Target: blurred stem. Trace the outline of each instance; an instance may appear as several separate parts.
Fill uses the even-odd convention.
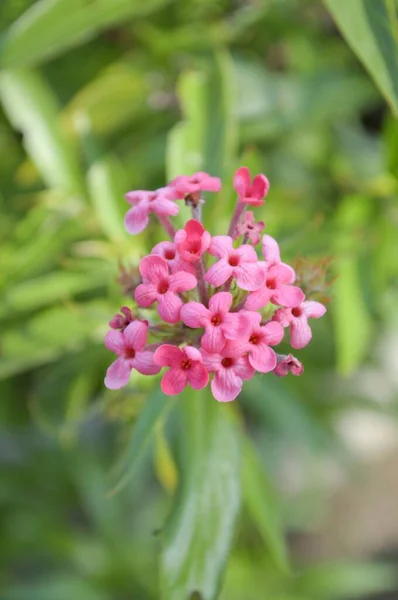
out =
[[[246,208],[246,204],[242,202],[241,203],[238,198],[236,205],[235,204],[235,209],[231,219],[230,225],[228,231],[228,235],[232,237],[233,237],[235,230],[240,218],[243,214],[244,213]]]
[[[208,303],[208,291],[206,283],[204,278],[205,276],[205,269],[204,265],[203,256],[197,261],[195,265],[196,271],[200,301],[207,307]]]
[[[169,217],[165,215],[158,215],[157,214],[159,221],[164,228],[167,234],[170,236],[171,240],[174,240],[174,238],[176,231],[173,226],[171,222]]]
[[[202,206],[200,203],[196,206],[192,206],[192,218],[200,222],[201,224],[202,220]]]

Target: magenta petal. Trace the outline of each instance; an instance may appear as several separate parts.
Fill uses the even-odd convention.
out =
[[[237,376],[244,380],[248,380],[252,378],[255,373],[254,368],[250,364],[247,356],[243,356],[235,360],[234,369]]]
[[[184,324],[192,328],[199,328],[204,326],[210,319],[210,311],[201,303],[192,301],[184,305],[181,309],[180,317]]]
[[[180,319],[180,314],[181,308],[183,304],[181,299],[178,295],[171,291],[169,291],[162,295],[159,295],[158,300],[158,312],[160,316],[165,322],[170,323],[177,323]]]
[[[228,236],[214,236],[211,241],[209,249],[209,253],[216,257],[223,258],[227,258],[229,254],[233,248],[232,242],[232,238]]]
[[[137,302],[140,307],[147,308],[155,302],[157,298],[157,294],[155,286],[152,284],[140,284],[136,289],[134,293],[135,298]]]
[[[269,302],[273,292],[273,290],[269,290],[265,285],[259,289],[249,294],[245,304],[245,309],[252,311],[257,310],[266,306]]]
[[[202,180],[201,185],[202,190],[207,191],[216,192],[220,191],[221,187],[221,179],[216,177],[208,176],[207,176]]]
[[[188,346],[184,347],[183,351],[189,360],[193,361],[197,361],[201,363],[203,362],[203,358],[201,353],[199,349],[193,346]]]
[[[177,395],[184,390],[188,382],[187,370],[184,370],[180,368],[172,368],[163,375],[161,382],[161,388],[163,392],[167,395]]]
[[[118,358],[117,360],[113,362],[107,370],[105,381],[105,386],[109,389],[115,390],[124,387],[128,383],[130,376],[131,372],[131,368],[129,364],[129,361],[122,358]]]
[[[235,190],[240,197],[244,197],[249,187],[251,182],[249,169],[246,167],[241,167],[235,172],[233,181],[233,185]]]
[[[226,341],[224,335],[220,326],[214,326],[210,325],[206,330],[206,332],[203,336],[201,342],[202,346],[204,350],[210,353],[219,352],[225,347]]]
[[[258,199],[262,199],[267,195],[270,186],[269,181],[265,175],[261,174],[255,176],[253,181],[252,188],[252,195]]]
[[[233,267],[229,265],[225,259],[220,259],[219,261],[210,267],[205,276],[205,281],[206,281],[215,287],[218,287],[222,285],[233,275],[234,269]]]
[[[260,289],[263,285],[265,281],[266,276],[264,271],[262,267],[257,263],[249,263],[245,262],[240,266],[234,268],[234,275],[236,279],[237,285],[244,290],[249,291],[255,291]]]
[[[270,264],[275,264],[280,263],[280,253],[279,246],[275,239],[269,235],[265,234],[262,239],[262,253],[265,260]]]
[[[227,369],[222,369],[216,372],[212,381],[211,386],[212,392],[215,399],[221,402],[233,401],[239,394],[242,388],[242,380],[237,376],[231,368]]]
[[[216,353],[209,353],[205,351],[207,350],[202,349],[202,351],[203,363],[208,370],[212,372],[217,370],[221,368],[221,362],[223,358],[220,354]]]
[[[122,353],[125,347],[125,342],[123,334],[119,331],[111,330],[107,332],[105,339],[105,344],[106,348],[118,354]]]
[[[232,305],[233,299],[232,295],[228,292],[218,292],[211,297],[209,303],[209,309],[213,315],[217,313],[222,314],[227,313]]]
[[[250,363],[253,368],[262,373],[266,373],[272,371],[276,366],[277,362],[275,353],[270,347],[265,344],[261,344],[257,345],[253,345],[248,358]]]
[[[174,201],[162,198],[158,198],[151,202],[150,207],[152,212],[158,215],[165,215],[174,216],[179,213],[179,207]]]
[[[185,271],[181,271],[170,275],[169,280],[169,287],[170,291],[175,292],[184,292],[193,289],[197,286],[197,280],[195,276]]]
[[[258,261],[257,253],[253,247],[247,244],[245,244],[236,249],[237,254],[240,258],[242,260],[240,261],[257,263]]]
[[[266,344],[273,346],[279,344],[282,340],[284,336],[284,330],[281,324],[276,321],[272,321],[262,326],[261,331],[263,334],[263,339]]]
[[[229,340],[243,340],[245,343],[247,340],[247,336],[249,332],[251,325],[249,317],[242,313],[227,313],[223,318],[223,322],[221,326],[224,334],[225,338]]]
[[[276,304],[290,308],[296,307],[302,303],[305,297],[304,293],[299,287],[290,285],[286,285],[282,284],[279,288],[274,291],[272,298],[272,302]]]
[[[159,373],[161,367],[154,363],[153,356],[154,358],[154,353],[150,351],[144,351],[142,352],[137,352],[134,358],[130,360],[130,365],[136,369],[136,370],[145,375],[151,375]]]
[[[167,366],[172,366],[179,365],[185,358],[184,354],[182,350],[176,346],[169,344],[164,344],[155,350],[153,359],[156,364],[162,367]]]
[[[305,315],[301,317],[292,319],[290,327],[290,342],[292,347],[296,349],[300,349],[306,346],[310,342],[312,335],[311,329],[307,322]]]
[[[169,273],[167,261],[161,256],[157,255],[148,255],[141,259],[139,267],[140,272],[143,278],[155,284],[163,280],[168,279]]]
[[[206,369],[203,364],[198,362],[193,364],[191,368],[187,370],[188,378],[190,384],[194,389],[198,390],[204,388],[207,384],[209,380],[209,375]]]
[[[123,333],[126,343],[129,348],[133,348],[138,352],[142,350],[146,344],[147,340],[147,336],[148,326],[147,324],[136,320],[129,324],[125,329]]]
[[[148,224],[149,220],[148,213],[149,215],[149,208],[147,202],[143,202],[136,205],[132,208],[126,213],[124,221],[127,232],[131,234],[137,234],[141,232],[145,229]]]

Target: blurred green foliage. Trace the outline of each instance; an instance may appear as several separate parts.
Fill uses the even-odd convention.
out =
[[[306,495],[290,498],[278,493],[278,473],[285,454],[299,447],[304,466],[310,468],[310,456],[331,456],[343,464],[347,454],[335,432],[334,421],[347,407],[364,406],[364,398],[342,385],[342,378],[356,371],[365,361],[377,364],[374,348],[387,330],[397,330],[398,126],[392,114],[398,112],[397,18],[395,1],[293,0],[148,0],[142,3],[135,0],[3,0],[0,48],[0,263],[0,369],[1,555],[0,600],[186,600],[237,599],[311,600],[353,597],[391,587],[397,581],[390,567],[373,564],[303,564],[285,548],[284,532],[311,530],[315,525]],[[120,266],[131,267],[162,235],[155,225],[139,237],[131,238],[123,230],[124,192],[135,188],[156,188],[175,175],[202,169],[224,178],[223,193],[205,208],[205,221],[214,233],[225,231],[233,204],[231,174],[241,163],[267,174],[273,187],[261,214],[269,233],[279,238],[287,261],[299,255],[312,262],[332,255],[333,297],[327,318],[315,324],[313,343],[299,354],[307,370],[302,378],[259,377],[247,384],[240,400],[229,408],[193,392],[168,402],[151,382],[135,374],[128,389],[112,393],[103,388],[104,371],[112,358],[102,345],[108,321],[126,300],[116,280]],[[368,410],[382,410],[376,402],[366,402]]]

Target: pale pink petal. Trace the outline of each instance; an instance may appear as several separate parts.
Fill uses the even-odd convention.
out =
[[[243,356],[236,359],[234,365],[234,371],[240,378],[244,380],[248,380],[252,378],[255,373],[254,368],[250,364],[247,356]]]
[[[152,284],[141,284],[137,286],[137,287],[134,293],[135,298],[137,302],[140,307],[147,308],[155,302],[157,298],[157,294],[156,287]]]
[[[251,182],[249,169],[246,167],[241,167],[235,172],[233,182],[233,187],[240,197],[244,197],[246,194],[246,192],[250,186]]]
[[[182,321],[186,325],[192,328],[199,328],[204,326],[210,319],[210,311],[201,303],[192,301],[187,303],[182,307],[180,315]]]
[[[277,242],[274,238],[267,234],[264,234],[262,240],[262,253],[264,258],[268,263],[273,264],[280,263],[281,259],[280,258],[280,253],[279,246]]]
[[[252,327],[261,325],[260,324],[262,319],[262,314],[256,311],[243,310],[238,313],[238,314],[243,315],[247,318],[248,318]]]
[[[191,368],[187,370],[188,379],[190,384],[192,388],[198,390],[204,388],[208,384],[209,378],[209,373],[202,363],[197,362],[191,366]]]
[[[183,361],[185,357],[184,353],[181,349],[174,345],[168,344],[164,344],[155,350],[153,358],[154,362],[158,365],[162,367],[167,366],[174,366],[178,365]]]
[[[183,229],[179,229],[175,234],[174,239],[174,243],[177,245],[183,244],[186,240],[187,238],[187,234],[185,230]]]
[[[132,348],[138,352],[142,350],[146,344],[147,339],[148,324],[136,320],[128,325],[125,329],[123,333],[124,337],[126,341],[126,345],[130,348]]]
[[[245,303],[245,309],[252,311],[257,310],[266,306],[269,302],[274,290],[269,290],[265,285],[258,290],[250,293]]]
[[[296,349],[300,349],[306,346],[310,342],[312,335],[311,329],[307,322],[306,316],[302,316],[304,317],[294,318],[292,321],[290,327],[290,342],[292,347]]]
[[[135,190],[129,192],[125,194],[125,198],[127,202],[133,205],[142,202],[146,202],[150,199],[149,198],[152,193],[145,190]]]
[[[263,336],[263,341],[268,345],[273,346],[279,344],[282,340],[284,336],[284,330],[281,324],[276,321],[270,321],[264,325],[261,329]]]
[[[201,251],[202,253],[206,251],[207,251],[210,246],[212,239],[211,235],[208,231],[204,231],[202,236],[201,239]]]
[[[226,314],[223,318],[223,322],[221,326],[224,335],[226,339],[231,340],[245,339],[249,333],[251,327],[251,323],[250,319],[244,311],[240,313],[230,313]],[[259,315],[259,316],[261,320],[261,315]]]
[[[248,291],[255,291],[262,287],[265,281],[266,276],[264,271],[262,267],[257,263],[249,263],[245,262],[240,266],[234,268],[234,275],[236,279],[237,285],[241,288]]]
[[[219,352],[224,348],[226,341],[222,330],[220,326],[209,326],[206,331],[202,338],[201,343],[204,350],[210,353]]]
[[[236,252],[242,261],[253,263],[257,263],[258,261],[257,253],[253,247],[247,244],[245,244],[237,248]]]
[[[305,297],[304,293],[299,287],[290,285],[286,285],[282,284],[280,287],[273,291],[272,302],[276,304],[290,308],[296,307],[300,305],[303,301]]]
[[[170,291],[179,293],[187,291],[193,289],[197,286],[197,280],[195,276],[185,271],[181,271],[173,274],[169,276],[169,287]]]
[[[273,320],[277,321],[284,327],[288,327],[292,321],[293,319],[291,309],[279,309],[275,312],[273,316]]]
[[[163,392],[167,395],[176,395],[183,391],[188,383],[188,371],[181,368],[172,368],[164,374],[161,380],[161,388]]]
[[[162,256],[156,255],[148,255],[141,259],[139,266],[140,273],[144,279],[146,279],[155,284],[163,280],[168,279],[169,273],[168,265],[166,260]]]
[[[254,176],[252,187],[252,196],[261,200],[267,195],[270,186],[268,178],[262,174]]]
[[[214,236],[211,241],[209,249],[209,253],[220,258],[225,258],[229,256],[229,254],[233,249],[232,238],[224,235],[225,236]]]
[[[177,323],[180,319],[180,314],[181,308],[183,304],[181,299],[175,292],[169,291],[164,294],[158,296],[158,312],[160,316],[165,322],[170,323]]]
[[[105,344],[106,348],[120,355],[124,351],[125,347],[125,342],[123,334],[121,331],[111,330],[107,332],[105,339]]]
[[[288,265],[284,263],[279,263],[270,266],[267,273],[267,280],[271,279],[275,279],[279,284],[290,284],[294,283],[295,279],[295,272],[293,268]]]
[[[153,356],[154,358],[154,353],[150,351],[142,351],[144,352],[139,352],[135,355],[134,359],[130,359],[130,365],[136,369],[136,370],[145,375],[151,375],[159,373],[161,367],[154,363]]]
[[[139,203],[128,211],[125,216],[124,222],[127,232],[131,234],[137,234],[141,232],[147,227],[149,220],[148,213],[149,215],[149,207],[147,203]]]
[[[224,358],[218,353],[209,353],[205,351],[207,350],[202,349],[201,353],[203,358],[203,363],[208,370],[212,372],[217,370],[221,368],[221,362]]]
[[[222,369],[216,372],[211,384],[211,389],[215,399],[221,402],[233,401],[240,394],[242,387],[242,380],[234,372],[232,368]]]
[[[201,185],[201,189],[205,191],[218,192],[221,188],[221,182],[220,178],[214,177],[207,175],[202,180]]]
[[[206,281],[215,287],[218,287],[225,283],[234,273],[234,268],[228,264],[225,259],[222,259],[210,267],[205,276],[205,281]]]
[[[251,350],[249,354],[248,359],[252,367],[258,371],[262,373],[266,373],[272,371],[276,366],[277,362],[275,353],[270,347],[265,344],[259,344],[257,345],[252,345]]]
[[[174,201],[163,198],[160,197],[150,203],[150,208],[153,213],[160,215],[165,215],[174,216],[179,213],[179,207]]]
[[[171,260],[175,258],[177,251],[174,243],[169,241],[164,241],[157,244],[152,248],[151,253],[152,254],[160,255],[167,260]],[[169,258],[166,258],[168,252],[169,254]]]
[[[212,314],[217,314],[215,313],[223,314],[228,312],[232,304],[233,300],[232,295],[228,292],[218,292],[212,296],[209,302],[209,308]]]
[[[109,389],[115,390],[124,387],[128,382],[130,377],[131,371],[129,361],[122,358],[118,358],[117,360],[113,362],[107,370],[105,380],[105,386]]]
[[[191,346],[184,346],[183,351],[186,355],[188,359],[192,361],[196,361],[201,363],[203,362],[203,358],[201,353],[199,349],[195,347]]]
[[[305,315],[310,318],[321,318],[326,312],[326,307],[319,302],[313,301],[305,301],[301,306]]]

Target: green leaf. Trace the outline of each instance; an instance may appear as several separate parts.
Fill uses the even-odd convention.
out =
[[[120,492],[132,477],[133,477],[140,460],[148,446],[154,435],[158,421],[163,416],[169,411],[174,402],[174,398],[169,396],[165,396],[157,386],[155,391],[149,396],[136,422],[133,427],[131,436],[125,453],[118,465],[116,467],[112,477],[117,481],[110,492],[110,495]]]
[[[288,562],[284,537],[281,525],[281,517],[279,513],[275,493],[271,488],[271,484],[268,480],[254,449],[247,438],[244,447],[243,478],[243,486],[244,502],[247,509],[254,521],[276,565],[281,571],[285,573],[289,572]]]
[[[186,600],[192,597],[204,600],[214,600],[217,596],[226,561],[231,547],[235,523],[240,508],[240,459],[239,434],[227,407],[216,402],[210,394],[193,392],[181,396],[183,462],[180,487],[171,518],[167,524],[163,536],[164,547],[161,566],[161,600]]]
[[[58,188],[66,193],[83,194],[84,190],[77,157],[71,144],[65,136],[60,126],[58,105],[55,98],[45,81],[37,72],[25,70],[4,71],[0,75],[0,96],[6,113],[13,126],[23,134],[23,141],[26,151],[36,166],[46,184],[50,187]]]
[[[171,0],[147,0],[143,2],[136,0],[41,0],[30,7],[10,28],[6,33],[0,51],[0,64],[4,67],[12,67],[29,66],[37,64],[41,61],[58,55],[62,52],[94,37],[104,30],[134,18],[147,15],[168,3]]]
[[[326,5],[348,43],[369,72],[380,89],[396,116],[398,115],[398,48],[386,3],[381,0],[377,1],[373,0],[325,0]]]

